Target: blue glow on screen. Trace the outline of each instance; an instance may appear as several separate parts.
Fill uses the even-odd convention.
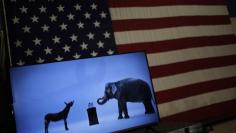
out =
[[[44,116],[48,113],[55,113],[61,111],[65,106],[64,102],[68,102],[74,100],[74,104],[71,108],[67,120],[69,130],[65,131],[63,121],[51,122],[49,126],[49,132],[64,132],[73,133],[84,132],[82,133],[91,132],[111,132],[157,122],[159,121],[158,110],[154,105],[156,113],[144,115],[145,110],[142,103],[128,103],[127,106],[130,118],[118,120],[118,107],[116,99],[109,100],[105,105],[97,105],[97,98],[104,96],[105,84],[109,82],[113,82],[127,78],[137,78],[145,81],[152,87],[145,54],[141,52],[134,53],[117,55],[86,59],[61,62],[13,68],[12,68],[10,72],[14,103],[13,103],[15,114],[16,124],[18,133],[40,133],[44,132]],[[99,124],[89,126],[87,111],[89,101],[92,102],[97,111]],[[155,97],[152,90],[152,97]]]

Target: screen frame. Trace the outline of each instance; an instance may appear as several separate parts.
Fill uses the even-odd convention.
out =
[[[143,128],[148,128],[153,126],[157,126],[161,121],[160,117],[159,112],[158,104],[155,92],[152,79],[150,71],[149,63],[148,61],[147,54],[143,51],[137,51],[133,52],[121,53],[117,54],[104,56],[100,56],[88,58],[86,58],[75,60],[76,61],[85,60],[95,58],[101,58],[110,56],[125,55],[131,54],[140,53],[144,54],[145,58],[145,61],[148,69],[148,73],[150,80],[151,85],[150,88],[151,93],[155,94],[154,95],[153,102],[154,100],[155,105],[154,105],[157,110],[155,113],[158,119],[158,121],[156,122],[149,123],[136,126],[135,126],[128,128],[120,130],[113,131],[115,132],[113,133],[120,132],[125,132],[137,130]],[[19,66],[17,67],[13,67],[8,70],[11,71],[11,69],[22,67],[25,67],[23,66]],[[48,63],[43,63],[46,64],[50,64],[59,63],[57,62],[52,62]],[[40,64],[34,64],[32,65],[28,65],[26,66],[42,65]],[[11,97],[13,97],[13,100],[12,107],[15,102],[14,97],[14,96]],[[15,121],[15,126],[17,132],[16,118]],[[13,108],[14,118],[15,116],[14,110],[15,112],[14,106]],[[12,88],[13,89],[11,86],[12,94],[13,92]],[[60,61],[63,62],[68,62],[66,61]],[[73,60],[68,60],[71,61],[75,61]]]

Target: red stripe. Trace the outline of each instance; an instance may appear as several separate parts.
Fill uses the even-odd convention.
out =
[[[201,94],[218,90],[226,89],[229,88],[236,87],[236,77],[232,77],[228,78],[220,79],[215,80],[198,83],[185,86],[175,88],[168,90],[157,92],[156,93],[156,98],[158,103],[164,103],[172,101],[179,99],[188,97],[196,95]]]
[[[231,65],[235,65],[236,63],[236,55],[230,55],[228,56],[216,57],[200,59],[193,60],[182,62],[175,63],[164,65],[158,66],[154,66],[150,68],[150,73],[151,71],[152,78],[159,77],[157,78],[161,77],[182,73],[188,72],[196,70],[205,69],[209,68],[226,66]]]
[[[236,42],[236,38],[234,34],[230,35],[215,36],[203,37],[198,37],[186,38],[169,40],[165,41],[149,42],[143,43],[125,44],[118,45],[118,50],[120,53],[124,53],[132,51],[145,51],[148,53],[163,52],[168,51],[181,49],[198,47],[207,46],[213,46],[220,45],[231,44]]]
[[[206,25],[214,25],[225,24],[229,24],[231,23],[228,16],[223,16],[218,15],[220,16],[185,16],[173,17],[163,18],[143,19],[125,20],[116,20],[112,21],[113,26],[113,30],[116,32],[121,31],[140,30],[154,29],[171,27],[184,26]]]
[[[225,0],[108,0],[109,6],[110,7],[147,7],[156,6],[173,5],[224,5],[226,4]]]
[[[211,105],[209,106],[196,109],[184,112],[170,116],[169,116],[162,118],[161,117],[162,122],[203,122],[210,121],[218,119],[218,120],[227,118],[228,117],[236,116],[236,100],[230,100],[232,101],[228,101]]]

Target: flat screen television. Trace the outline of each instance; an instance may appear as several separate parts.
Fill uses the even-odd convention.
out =
[[[10,75],[14,104],[13,102],[17,133],[60,133],[64,132],[71,133],[92,133],[96,132],[103,133],[125,131],[139,127],[155,124],[159,122],[159,115],[155,95],[150,76],[146,54],[142,52],[123,54],[85,59],[59,62],[11,68]]]

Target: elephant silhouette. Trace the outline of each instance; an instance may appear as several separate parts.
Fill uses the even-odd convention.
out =
[[[118,119],[122,119],[123,117],[123,115],[122,115],[124,112],[124,118],[129,118],[127,106],[127,102],[141,102],[144,104],[145,110],[145,114],[150,114],[155,112],[154,108],[152,104],[152,97],[151,90],[148,84],[144,81],[140,79],[128,78],[115,82],[107,83],[105,87],[105,89],[104,96],[100,98],[97,99],[97,103],[100,105],[101,105],[105,104],[108,100],[113,98],[117,99],[118,103],[118,108],[119,112]]]

